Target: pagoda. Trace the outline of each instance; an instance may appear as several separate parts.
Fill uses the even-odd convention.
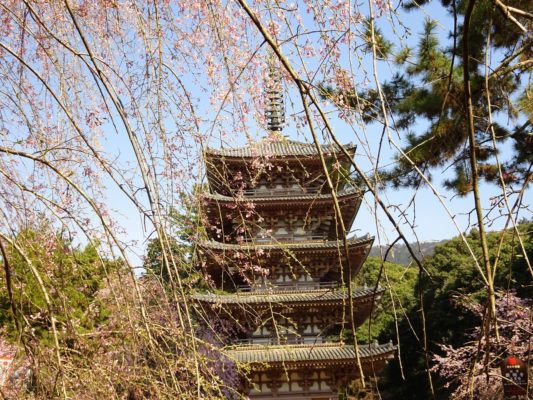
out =
[[[246,375],[238,391],[252,399],[311,399],[315,400],[338,399],[339,390],[360,376],[361,368],[365,376],[374,376],[395,353],[393,344],[356,345],[352,341],[342,342],[343,333],[361,325],[369,316],[382,291],[364,287],[348,288],[361,268],[372,246],[373,238],[368,236],[347,238],[341,227],[350,228],[361,204],[363,192],[351,184],[348,175],[355,152],[355,146],[320,145],[292,141],[280,134],[284,120],[283,100],[276,75],[271,72],[272,83],[268,91],[269,103],[267,110],[268,136],[260,142],[242,148],[208,149],[204,152],[209,190],[203,193],[203,214],[208,240],[198,244],[201,270],[217,289],[212,293],[194,294],[193,299],[206,315],[226,321],[233,326],[235,333],[223,351],[231,359],[246,366]],[[319,148],[325,160],[335,193],[328,186],[319,154]]]

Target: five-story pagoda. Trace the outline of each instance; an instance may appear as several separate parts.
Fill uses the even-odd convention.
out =
[[[204,210],[209,240],[199,245],[202,269],[217,288],[216,293],[196,294],[193,299],[208,315],[225,320],[234,325],[237,337],[224,350],[228,357],[247,366],[248,373],[240,391],[253,399],[337,399],[339,389],[360,376],[361,367],[365,376],[374,376],[395,353],[393,345],[359,345],[343,343],[340,337],[341,330],[359,326],[368,318],[381,291],[363,287],[347,289],[363,264],[373,243],[372,236],[345,238],[341,227],[350,228],[361,203],[363,192],[350,184],[347,176],[355,150],[355,146],[317,145],[292,141],[281,135],[283,120],[283,100],[273,73],[273,86],[268,93],[270,102],[267,112],[269,135],[259,143],[242,148],[222,149],[207,149],[204,155],[210,192],[204,193]],[[334,195],[326,182],[321,152],[335,189]]]

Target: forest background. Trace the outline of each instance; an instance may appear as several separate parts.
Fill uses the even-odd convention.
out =
[[[205,175],[201,155],[204,148],[254,143],[264,135],[265,84],[272,61],[284,76],[288,137],[303,141],[355,143],[359,146],[352,170],[354,183],[368,189],[364,210],[354,226],[354,234],[372,233],[383,250],[379,258],[369,260],[362,283],[387,287],[382,313],[359,339],[365,342],[379,336],[400,343],[400,353],[382,382],[383,397],[402,398],[501,396],[497,364],[509,350],[527,357],[531,347],[531,311],[526,300],[531,297],[531,174],[533,145],[531,1],[445,0],[440,2],[258,1],[141,2],[91,1],[38,2],[4,1],[0,6],[0,205],[2,266],[0,308],[5,351],[16,354],[18,375],[25,375],[1,394],[32,398],[144,398],[172,398],[231,397],[238,375],[230,360],[220,359],[212,326],[199,328],[200,317],[186,303],[187,294],[205,282],[193,272],[195,243],[199,238],[196,190]],[[400,242],[407,246],[414,262],[406,267],[386,263],[388,245]],[[433,257],[423,261],[416,251],[416,240],[453,238],[437,248]]]

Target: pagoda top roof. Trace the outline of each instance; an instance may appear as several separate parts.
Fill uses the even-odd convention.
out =
[[[245,242],[242,244],[234,244],[218,242],[213,240],[201,242],[199,245],[202,247],[217,250],[241,251],[250,250],[282,250],[286,249],[297,250],[304,250],[313,249],[322,250],[343,248],[344,244],[343,240],[317,241],[303,241],[277,242],[261,243],[255,242],[251,243]],[[367,234],[362,237],[358,237],[348,238],[347,241],[348,246],[352,246],[370,244],[374,241],[374,237]]]
[[[288,345],[242,345],[230,347],[224,350],[225,354],[236,361],[243,363],[276,363],[297,362],[322,361],[353,362],[356,358],[355,350],[353,345],[347,345],[339,343],[316,343],[318,344]],[[369,362],[373,359],[391,358],[396,348],[390,341],[389,343],[380,345],[379,344],[359,345],[359,355],[362,359],[361,362]]]
[[[321,302],[335,301],[348,299],[348,292],[344,290],[317,289],[313,290],[300,290],[288,292],[282,292],[272,293],[267,291],[261,292],[241,292],[229,294],[196,294],[192,296],[193,300],[219,304],[250,304],[273,303],[303,303],[320,301]],[[359,287],[352,291],[352,295],[354,299],[362,300],[366,299],[371,300],[374,293],[374,288]],[[379,295],[384,291],[380,286],[375,294]]]
[[[268,139],[264,139],[256,143],[246,146],[235,148],[224,148],[220,149],[206,148],[206,155],[210,156],[244,158],[269,157],[283,157],[316,156],[318,153],[315,143],[307,143],[290,140],[284,136],[277,140]],[[336,144],[324,144],[320,146],[323,152],[327,155],[342,152],[341,147]],[[346,151],[354,153],[356,147],[352,142],[342,146]]]
[[[295,192],[294,194],[284,193],[284,192],[276,196],[261,196],[261,192],[259,190],[256,195],[250,196],[235,197],[222,195],[217,193],[211,193],[207,192],[203,194],[204,199],[222,202],[235,203],[236,200],[252,202],[278,202],[299,200],[304,201],[315,201],[326,200],[328,201],[332,199],[332,193],[321,193],[315,192],[307,193]],[[358,196],[362,197],[365,193],[361,190],[356,188],[348,188],[336,193],[340,200],[347,197]]]

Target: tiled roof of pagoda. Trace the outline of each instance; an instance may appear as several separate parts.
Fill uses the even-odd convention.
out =
[[[207,249],[216,250],[241,251],[252,250],[282,250],[286,249],[295,250],[309,250],[307,249],[320,250],[343,249],[345,243],[341,240],[323,241],[301,241],[259,243],[258,242],[252,243],[244,242],[241,244],[236,244],[224,243],[211,240],[202,242],[198,245]],[[359,245],[372,244],[374,240],[374,237],[370,236],[368,234],[362,237],[355,237],[347,239],[348,246],[355,246]]]
[[[236,361],[243,363],[252,363],[256,364],[267,363],[280,363],[320,361],[332,361],[340,363],[345,362],[354,362],[356,358],[354,346],[337,343],[328,343],[324,344],[284,345],[267,346],[265,345],[243,345],[231,347],[224,350],[225,354]],[[389,343],[380,345],[376,344],[366,345],[359,345],[359,355],[363,363],[371,362],[372,359],[382,359],[392,358],[396,348],[390,341]]]
[[[262,157],[312,156],[317,156],[318,152],[314,143],[306,143],[285,139],[277,141],[263,140],[257,143],[248,146],[236,148],[219,149],[207,148],[206,155],[229,157],[249,158]],[[329,145],[321,145],[322,151],[326,154],[339,153],[343,150],[334,143]],[[350,153],[354,153],[355,145],[351,143],[342,146]]]
[[[343,290],[319,289],[317,290],[300,290],[288,292],[279,292],[275,293],[263,292],[244,292],[228,294],[196,294],[191,297],[195,300],[210,303],[221,304],[250,304],[273,303],[291,303],[328,302],[348,299],[348,292]],[[374,288],[365,288],[361,287],[354,290],[352,296],[354,300],[365,300],[370,301],[374,293]],[[375,292],[378,296],[384,291],[381,287]]]
[[[331,201],[332,197],[331,193],[300,193],[288,194],[284,193],[277,196],[269,196],[261,197],[260,192],[258,194],[253,196],[245,196],[237,198],[229,196],[226,196],[214,193],[206,193],[202,196],[206,199],[220,202],[235,203],[236,200],[241,201],[247,201],[255,203],[262,202],[279,202],[288,201],[293,202],[294,200],[307,201],[313,201],[313,202],[326,200],[327,201]],[[350,188],[337,193],[337,198],[341,200],[352,197],[362,197],[364,193],[360,189],[354,188]]]

